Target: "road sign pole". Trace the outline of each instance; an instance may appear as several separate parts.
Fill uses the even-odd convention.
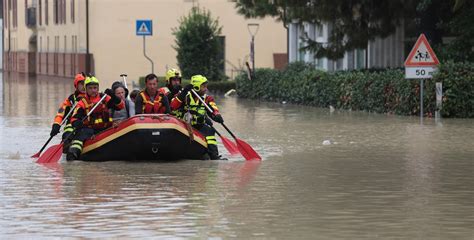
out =
[[[146,54],[146,39],[145,37],[147,36],[143,36],[143,53],[145,57],[145,58],[149,60],[151,64],[151,73],[154,73],[154,64],[151,58],[149,58]]]
[[[423,101],[424,85],[424,79],[420,79],[420,118],[422,119],[424,114],[423,113]]]

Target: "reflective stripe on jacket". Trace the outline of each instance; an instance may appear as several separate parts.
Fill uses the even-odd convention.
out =
[[[163,107],[162,100],[163,96],[157,92],[157,95],[156,95],[154,100],[152,101],[150,96],[145,92],[147,91],[141,91],[140,94],[143,100],[142,109],[142,113],[146,114],[157,113],[166,113],[166,109],[164,105]]]

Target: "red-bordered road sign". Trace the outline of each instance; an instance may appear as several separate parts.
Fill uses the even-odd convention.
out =
[[[404,65],[407,67],[423,67],[421,66],[429,67],[429,66],[433,67],[438,65],[439,61],[424,34],[421,34],[417,40],[413,48],[407,58]]]

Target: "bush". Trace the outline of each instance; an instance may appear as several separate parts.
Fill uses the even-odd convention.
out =
[[[371,70],[357,71],[343,71],[332,73],[317,70],[313,65],[299,62],[289,64],[287,68],[282,71],[269,69],[256,69],[253,81],[244,72],[236,77],[237,94],[242,97],[272,101],[284,101],[321,107],[333,106],[340,109],[359,110],[373,112],[406,115],[419,115],[419,99],[420,91],[419,80],[408,80],[404,78],[404,70],[400,69]],[[425,80],[424,110],[427,115],[433,115],[436,109],[435,102],[435,82],[443,82],[443,89],[444,95],[441,113],[443,117],[474,117],[474,63],[458,63],[448,62],[440,66],[439,71],[432,80]]]

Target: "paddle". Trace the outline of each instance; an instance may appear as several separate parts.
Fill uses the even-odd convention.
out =
[[[38,158],[39,157],[41,153],[44,149],[49,143],[54,136],[50,136],[48,140],[47,141],[37,153],[30,157],[34,158]],[[60,124],[60,126],[63,126],[66,122],[69,117],[69,116],[73,111],[78,102],[77,100],[74,105],[70,108],[70,110],[66,116],[65,116]]]
[[[46,151],[42,156],[40,156],[36,163],[47,163],[56,162],[61,158],[63,145],[65,144],[63,143],[74,135],[71,132],[66,138],[62,140],[60,144],[57,144],[52,146],[48,149]],[[106,98],[107,94],[104,94],[104,95],[95,105],[89,112],[81,121],[83,121],[87,119],[90,115],[105,98]]]
[[[223,136],[212,126],[210,126],[211,128],[215,130],[215,131],[221,139],[223,143],[223,144],[227,150],[231,155],[235,155],[239,154],[239,150],[235,143],[234,143],[224,136]]]
[[[125,88],[128,89],[126,77],[127,77],[127,74],[124,73],[124,74],[119,75],[122,77],[124,84]],[[127,100],[130,100],[130,95],[127,95]]]
[[[237,138],[224,123],[221,123],[222,125],[229,133],[235,140],[239,151],[243,155],[246,160],[261,160],[261,158],[259,155],[249,144],[242,140]],[[192,93],[203,103],[207,110],[213,113],[213,111],[197,93],[192,89],[191,88]]]

